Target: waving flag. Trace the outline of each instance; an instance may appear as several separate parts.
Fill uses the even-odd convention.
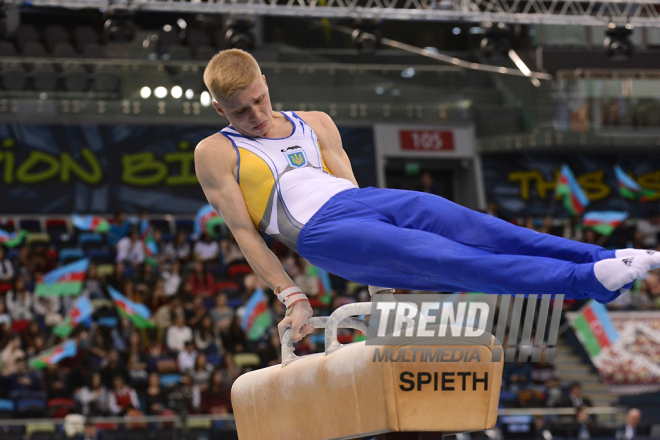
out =
[[[30,366],[36,369],[46,368],[46,366],[55,364],[65,358],[77,356],[77,346],[75,341],[68,340],[50,349],[44,351],[29,361]]]
[[[87,271],[89,263],[89,259],[82,259],[61,267],[49,272],[42,277],[37,284],[35,294],[39,296],[78,295],[81,292],[85,275]]]
[[[54,334],[63,338],[68,336],[78,324],[88,321],[92,314],[92,306],[89,300],[86,296],[80,296],[76,301],[63,322],[52,329]]]
[[[155,266],[157,263],[156,257],[159,251],[159,248],[153,236],[153,230],[148,220],[142,219],[140,222],[140,235],[143,242],[146,257],[145,259],[147,263]]]
[[[589,200],[584,191],[579,184],[577,180],[568,166],[564,164],[562,166],[556,190],[557,194],[562,195],[563,197],[565,208],[573,215],[580,215],[584,213],[585,209],[589,204]]]
[[[613,232],[628,216],[628,212],[610,211],[592,211],[585,214],[582,221],[583,226],[591,229],[600,234],[607,236],[611,235]]]
[[[258,340],[271,325],[272,321],[268,308],[268,301],[263,289],[259,288],[254,291],[254,292],[246,305],[241,324],[241,327],[247,336],[248,340]]]
[[[23,241],[26,235],[27,235],[27,231],[23,230],[16,232],[10,233],[0,229],[0,244],[1,244],[7,247],[14,247],[20,245]]]
[[[123,317],[130,319],[135,327],[140,328],[145,328],[154,327],[155,325],[149,321],[151,314],[148,308],[142,304],[136,303],[127,298],[112,287],[108,285],[108,290],[116,307],[117,307],[119,314]]]
[[[330,280],[329,273],[323,269],[315,266],[310,263],[307,268],[307,275],[313,277],[317,277],[318,287],[318,296],[323,304],[329,305],[332,299],[332,295],[331,291],[332,289]]]
[[[614,168],[620,193],[623,197],[633,200],[640,200],[641,202],[645,202],[649,201],[650,197],[657,195],[658,192],[649,189],[643,188],[632,178],[622,170],[620,166],[615,165]]]
[[[224,220],[214,211],[209,203],[198,210],[195,220],[194,229],[195,234],[199,235],[203,232],[207,232],[212,238],[218,238],[218,234],[216,233],[215,228],[218,224],[223,224]]]
[[[608,314],[607,308],[594,300],[591,300],[579,310],[577,315],[571,324],[575,330],[578,337],[586,349],[591,358],[596,357],[602,349],[611,345],[618,340],[619,336]]]
[[[106,233],[110,228],[110,223],[105,219],[101,217],[92,215],[86,215],[84,216],[73,214],[71,218],[73,225],[78,229],[82,231],[91,231],[99,233]]]

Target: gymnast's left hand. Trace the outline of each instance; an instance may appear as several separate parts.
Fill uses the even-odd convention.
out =
[[[312,317],[313,311],[308,300],[304,300],[296,303],[292,306],[291,310],[288,310],[287,315],[278,325],[278,329],[281,343],[287,328],[291,328],[291,336],[293,342],[297,342],[303,339],[307,335],[314,331],[314,326],[306,322],[308,318]]]

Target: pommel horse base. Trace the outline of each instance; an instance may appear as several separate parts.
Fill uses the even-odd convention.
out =
[[[492,335],[490,345],[450,346],[479,352],[479,359],[462,362],[419,361],[413,362],[374,362],[374,353],[377,348],[382,351],[386,346],[365,345],[365,341],[342,345],[337,340],[337,327],[360,329],[366,336],[367,322],[350,316],[371,313],[371,303],[355,303],[340,307],[329,317],[314,317],[307,321],[318,328],[325,328],[325,352],[299,357],[294,354],[289,329],[285,334],[282,346],[282,364],[246,373],[236,380],[231,391],[231,396],[239,440],[299,440],[346,439],[376,436],[380,440],[439,439],[442,435],[494,428],[496,422],[503,364],[503,355],[491,360],[493,348],[501,346]],[[393,359],[404,346],[390,346],[393,350]],[[439,346],[413,345],[420,348],[436,350]]]

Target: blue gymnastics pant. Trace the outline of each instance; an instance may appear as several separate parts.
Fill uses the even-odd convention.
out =
[[[300,232],[297,243],[299,254],[313,264],[348,280],[364,284],[410,290],[445,291],[470,291],[494,294],[565,294],[567,298],[593,298],[600,302],[609,302],[620,294],[606,289],[595,277],[593,266],[596,261],[614,257],[614,252],[600,247],[533,231],[461,206],[439,196],[413,191],[368,187],[349,189],[334,195],[313,215]]]

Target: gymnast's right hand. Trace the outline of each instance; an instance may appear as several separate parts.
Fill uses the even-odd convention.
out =
[[[291,328],[291,336],[293,342],[297,342],[303,339],[307,335],[313,332],[314,328],[313,325],[306,323],[307,319],[313,316],[313,311],[308,300],[304,300],[296,303],[289,309],[287,310],[287,314],[283,320],[278,325],[278,329],[281,343],[287,328]]]

